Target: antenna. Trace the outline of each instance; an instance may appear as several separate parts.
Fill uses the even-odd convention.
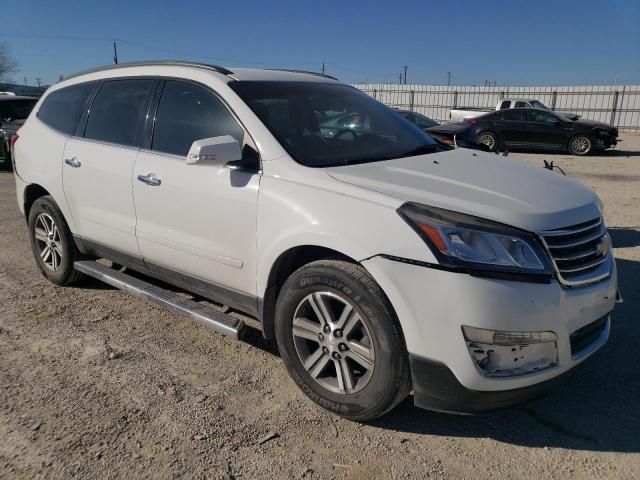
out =
[[[404,73],[404,83],[406,86],[407,82],[407,70],[408,66],[406,64],[404,67],[403,65]]]

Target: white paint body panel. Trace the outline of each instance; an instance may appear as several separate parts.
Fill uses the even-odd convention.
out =
[[[151,263],[212,283],[255,296],[256,220],[257,200],[260,174],[234,170],[212,163],[203,162],[190,165],[183,158],[146,151],[141,151],[138,156],[133,175],[133,193],[137,215],[136,232],[143,257]],[[152,174],[161,180],[161,186],[151,186],[137,180],[138,175]]]
[[[75,220],[75,229],[73,233],[81,237],[110,247],[132,256],[141,257],[135,233],[136,217],[132,192],[132,182],[131,177],[138,150],[134,148],[129,148],[74,138],[70,138],[66,145],[61,165],[64,189],[69,209]],[[81,165],[75,168],[65,163],[66,159],[76,159]]]
[[[501,390],[530,385],[557,375],[578,363],[570,358],[568,334],[612,310],[616,291],[616,275],[603,282],[573,290],[563,289],[558,283],[542,284],[486,279],[388,260],[380,256],[385,254],[428,263],[438,263],[427,246],[396,212],[403,203],[411,201],[467,213],[532,231],[560,228],[600,216],[599,200],[587,187],[556,174],[492,155],[458,149],[449,152],[377,163],[325,169],[308,168],[295,162],[251,110],[226,84],[235,79],[333,81],[304,74],[235,69],[232,77],[201,69],[166,65],[121,68],[88,74],[54,85],[49,91],[85,81],[127,76],[159,76],[188,79],[208,86],[224,100],[252,137],[262,160],[261,173],[240,172],[204,162],[188,166],[183,158],[134,149],[122,149],[82,140],[72,139],[63,155],[68,138],[42,124],[35,116],[38,105],[21,131],[16,150],[18,202],[23,208],[24,190],[29,184],[41,185],[55,198],[74,233],[141,257],[160,266],[255,297],[263,297],[273,263],[288,249],[308,245],[331,248],[362,263],[381,286],[397,312],[410,352],[448,365],[464,386],[478,390]],[[461,325],[504,330],[553,330],[559,335],[560,365],[544,372],[508,379],[488,379],[479,374],[470,357],[462,338]],[[157,188],[137,181],[137,176],[152,173],[163,181]],[[64,166],[64,191],[62,157],[76,156],[83,163],[79,170]]]

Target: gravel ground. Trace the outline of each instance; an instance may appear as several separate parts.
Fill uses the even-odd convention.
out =
[[[565,383],[541,400],[503,412],[478,416],[449,416],[415,409],[410,398],[381,420],[363,426],[328,414],[307,400],[288,377],[273,345],[262,340],[255,321],[245,342],[233,341],[179,316],[92,280],[73,288],[59,288],[45,281],[36,269],[29,247],[25,224],[17,209],[12,174],[0,173],[0,478],[331,478],[361,479],[384,478],[640,478],[640,356],[637,308],[640,297],[640,135],[625,135],[619,149],[585,159],[559,154],[510,154],[510,158],[541,166],[543,159],[551,159],[595,190],[606,204],[606,219],[614,240],[624,304],[617,306],[610,342]]]

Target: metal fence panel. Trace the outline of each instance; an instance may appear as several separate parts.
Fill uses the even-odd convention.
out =
[[[566,112],[575,113],[586,119],[609,123],[616,126],[621,130],[632,131],[640,131],[640,85],[594,86],[524,87],[495,86],[491,87],[457,86],[408,85],[398,84],[357,84],[355,86],[389,106],[415,111],[441,122],[449,121],[449,112],[452,108],[463,107],[487,109],[494,109],[500,99],[509,97],[537,99],[559,113]]]

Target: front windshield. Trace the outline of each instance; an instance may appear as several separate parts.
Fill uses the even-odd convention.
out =
[[[542,103],[538,101],[534,100],[533,99],[530,103],[533,108],[540,109],[549,110],[549,108],[547,107]]]
[[[228,84],[251,108],[287,151],[298,162],[309,167],[325,167],[378,161],[441,151],[442,147],[429,136],[402,118],[397,113],[358,90],[347,85],[309,82],[236,81]]]
[[[37,101],[29,98],[24,100],[4,100],[0,101],[0,119],[11,120],[15,120],[17,119],[22,120],[27,118]]]

